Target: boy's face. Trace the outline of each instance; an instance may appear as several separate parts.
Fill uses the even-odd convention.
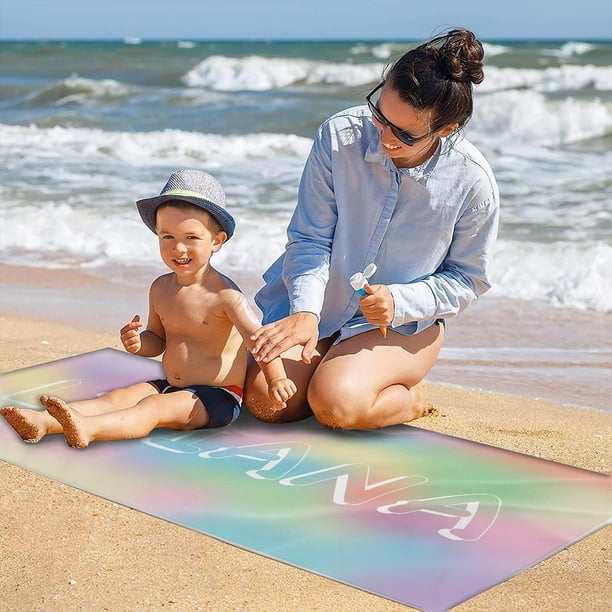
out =
[[[160,247],[160,253],[163,261],[171,270],[180,275],[194,274],[206,267],[212,254],[220,249],[227,237],[225,232],[217,230],[214,223],[206,211],[185,210],[171,207],[164,207],[159,210],[157,214],[156,228]]]

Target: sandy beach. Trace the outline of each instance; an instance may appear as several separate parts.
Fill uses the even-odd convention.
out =
[[[2,536],[0,540],[0,590],[4,610],[196,610],[268,612],[273,611],[387,611],[411,608],[261,556],[80,491],[0,461]],[[589,410],[527,397],[472,390],[429,382],[428,395],[438,412],[413,423],[417,426],[603,473],[612,473],[612,414],[598,410]],[[519,610],[557,611],[608,611],[612,597],[612,527],[607,527],[454,609],[462,611]],[[96,319],[94,301],[81,301],[86,293],[96,294],[95,281],[89,286],[73,286],[73,292],[64,295],[64,321],[53,304],[44,302],[46,293],[39,287],[39,304],[26,307],[20,317],[3,305],[0,318],[0,371],[5,372],[105,347],[122,348],[103,315]],[[89,310],[89,322],[79,315],[70,320],[70,312]],[[17,282],[3,271],[4,288]]]

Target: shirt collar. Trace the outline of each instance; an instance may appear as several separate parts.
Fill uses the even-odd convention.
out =
[[[378,130],[375,128],[365,154],[365,161],[375,163],[375,162],[382,163],[386,169],[406,175],[416,180],[429,178],[436,166],[445,140],[441,139],[435,152],[432,156],[422,164],[413,168],[397,168],[393,163],[390,157],[382,151]]]

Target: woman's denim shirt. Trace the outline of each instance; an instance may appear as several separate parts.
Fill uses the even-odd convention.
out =
[[[419,167],[399,170],[381,150],[379,132],[372,122],[367,107],[360,106],[335,114],[320,127],[301,178],[297,205],[287,230],[288,239],[285,252],[264,274],[265,285],[254,297],[262,311],[264,325],[296,312],[307,311],[319,316],[319,334],[322,339],[340,331],[340,339],[375,328],[366,321],[359,309],[359,297],[349,284],[349,278],[373,261],[378,270],[369,283],[388,285],[394,299],[394,316],[390,327],[405,334],[414,334],[443,318],[456,315],[490,287],[488,273],[499,220],[499,191],[490,167],[478,150],[464,138],[453,144],[443,139],[435,155]]]

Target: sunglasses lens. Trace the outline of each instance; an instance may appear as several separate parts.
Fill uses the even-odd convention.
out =
[[[369,107],[372,114],[376,121],[386,126],[389,125],[387,121],[377,108],[375,105],[370,102],[369,103]]]
[[[394,126],[390,126],[395,136],[404,144],[408,146],[412,146],[417,140],[408,135],[404,132],[398,131]]]
[[[368,100],[368,105],[374,119],[379,123],[390,128],[395,136],[404,144],[411,147],[416,141],[415,139],[396,127],[396,126],[390,123],[379,110],[375,104]]]

